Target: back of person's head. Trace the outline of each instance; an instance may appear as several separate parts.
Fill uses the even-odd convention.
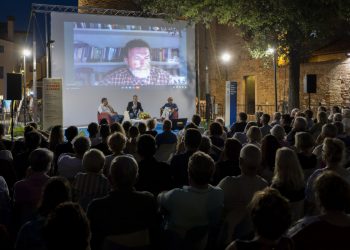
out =
[[[185,130],[186,130],[190,128],[198,129],[198,126],[196,125],[192,122],[190,123],[185,126]]]
[[[27,133],[31,132],[36,131],[35,128],[29,125],[26,125],[24,128],[24,137]]]
[[[240,121],[244,122],[247,121],[248,117],[246,113],[245,112],[241,112],[240,111],[239,116]]]
[[[156,143],[155,139],[152,135],[146,134],[139,136],[137,143],[137,153],[142,157],[152,157],[156,152]]]
[[[266,113],[265,113],[261,116],[261,120],[264,125],[269,123],[270,119],[270,115]]]
[[[291,118],[290,114],[283,114],[282,117],[282,121],[283,125],[287,125],[290,126],[292,122],[292,118]]]
[[[31,152],[29,156],[29,161],[31,168],[34,172],[46,172],[49,170],[51,163],[53,159],[53,154],[50,150],[43,148],[38,148]]]
[[[91,145],[91,143],[90,139],[84,136],[76,136],[72,141],[74,152],[78,155],[84,156],[83,155],[86,151],[90,149]]]
[[[0,138],[4,136],[5,134],[5,126],[2,124],[0,124]]]
[[[103,153],[100,150],[96,149],[91,149],[87,151],[86,151],[83,157],[82,163],[84,168],[87,172],[98,173],[101,171],[105,163],[105,157]]]
[[[138,174],[138,165],[135,159],[130,155],[120,155],[122,156],[118,156],[112,161],[110,171],[110,176],[112,184],[114,187],[120,190],[128,190],[132,189],[132,188],[136,182],[136,181]]]
[[[322,112],[327,112],[327,111],[326,107],[322,106],[319,106],[317,110],[319,112],[324,111]]]
[[[31,122],[27,124],[30,126],[32,126],[36,131],[38,128],[38,124],[35,122]]]
[[[304,112],[300,111],[298,111],[297,113],[296,111],[295,117],[302,117],[306,118],[306,114]]]
[[[277,124],[273,126],[270,131],[271,135],[272,135],[279,141],[285,140],[284,139],[286,134],[284,129],[281,125]]]
[[[275,167],[274,172],[274,176],[272,182],[288,188],[288,190],[299,190],[304,187],[304,175],[297,156],[294,150],[284,147],[277,150],[276,155]]]
[[[108,145],[110,150],[114,153],[120,153],[125,147],[126,142],[126,138],[124,134],[120,132],[116,132],[109,136],[108,141]]]
[[[255,126],[253,126],[249,128],[246,135],[247,135],[248,141],[251,143],[260,143],[261,141],[262,135],[260,130],[259,127]]]
[[[257,122],[260,122],[260,119],[263,114],[263,112],[262,111],[258,111],[256,112],[255,113],[255,117]]]
[[[201,119],[200,115],[196,114],[195,113],[192,117],[192,121],[196,126],[200,126],[201,120]]]
[[[251,121],[247,123],[244,130],[244,133],[247,133],[250,127],[255,126],[257,127],[258,125],[256,122],[252,121]]]
[[[262,161],[262,165],[263,163],[264,167],[268,167],[272,170],[274,168],[275,162],[276,152],[280,146],[278,140],[272,135],[266,135],[262,140],[261,145]]]
[[[307,109],[306,111],[305,109],[305,113],[304,111],[306,118],[311,119],[313,118],[313,111],[309,109]]]
[[[336,113],[341,113],[341,110],[339,106],[333,106],[332,108],[332,112],[333,114]]]
[[[202,136],[198,129],[187,129],[185,133],[184,141],[186,149],[188,150],[192,150],[193,151],[198,150],[199,146],[201,142]]]
[[[89,134],[90,139],[91,138],[96,137],[96,135],[97,135],[99,131],[98,130],[99,128],[97,123],[93,122],[89,124],[87,130]]]
[[[122,126],[124,130],[125,131],[129,131],[130,127],[132,127],[132,123],[130,121],[126,120],[127,121],[123,121]]]
[[[212,145],[210,138],[208,136],[204,136],[203,134],[199,148],[199,151],[204,152],[204,153],[209,154],[211,149]]]
[[[295,135],[295,144],[297,151],[301,152],[305,152],[305,151],[314,147],[315,143],[314,139],[310,133],[306,132],[297,132]]]
[[[166,131],[170,131],[172,126],[172,122],[169,120],[164,120],[163,123],[163,130]]]
[[[284,234],[291,224],[291,213],[288,200],[281,195],[278,190],[268,187],[261,191],[256,192],[253,197],[251,201],[249,206],[252,220],[257,235],[262,237],[273,241],[277,240]]]
[[[301,111],[297,108],[295,108],[291,110],[291,112],[290,116],[294,118],[296,116],[297,112]]]
[[[54,211],[50,213],[48,217],[45,225],[43,229],[43,237],[46,244],[46,250],[60,250],[64,249],[71,250],[87,250],[91,247],[89,245],[90,237],[90,229],[89,222],[84,211],[82,209],[77,203],[68,202],[64,202],[57,206]]]
[[[337,132],[337,127],[335,125],[328,123],[330,124],[326,124],[322,126],[322,128],[321,135],[325,138],[335,138],[337,136],[338,130]]]
[[[230,138],[228,138],[225,142],[223,153],[226,159],[233,161],[238,161],[239,159],[240,152],[242,148],[242,144],[236,139]]]
[[[140,135],[145,134],[145,133],[147,129],[146,124],[143,122],[139,122],[137,126],[139,131]]]
[[[99,125],[108,125],[108,122],[106,118],[102,118],[99,123]]]
[[[317,114],[317,122],[321,124],[326,124],[328,121],[327,113],[324,111],[319,111]]]
[[[218,118],[215,118],[215,122],[219,123],[223,128],[225,125],[225,123],[224,118],[220,117],[216,117]]]
[[[44,187],[40,203],[38,208],[38,212],[43,216],[46,216],[52,211],[60,204],[67,201],[71,201],[72,199],[72,191],[71,186],[69,182],[65,177],[56,176],[50,178]]]
[[[119,122],[116,122],[110,125],[110,129],[112,134],[118,132],[119,132],[125,135],[126,134],[123,127]]]
[[[279,112],[275,112],[273,116],[274,118],[274,120],[279,121],[281,118],[282,114]]]
[[[129,137],[132,138],[137,138],[139,135],[139,130],[137,126],[132,126],[131,128],[130,126],[128,133],[129,131]]]
[[[104,124],[100,126],[100,136],[103,138],[107,138],[110,134],[110,128],[108,124]]]
[[[70,142],[78,135],[78,128],[75,126],[69,126],[65,131],[65,135],[66,139]]]
[[[318,176],[314,184],[314,188],[317,200],[321,208],[323,208],[327,211],[338,211],[342,212],[350,208],[350,188],[349,183],[337,174],[331,171],[327,171],[322,174]]]
[[[148,119],[146,124],[149,131],[150,129],[150,131],[154,129],[155,129],[156,125],[156,120],[152,118],[151,118],[149,119]]]
[[[306,131],[307,127],[307,122],[305,118],[300,116],[297,117],[296,116],[293,124],[293,128],[297,131]]]
[[[192,182],[197,185],[205,185],[209,184],[215,169],[214,161],[213,160],[208,154],[201,152],[195,152],[190,158],[188,164],[188,173],[190,180],[190,182]]]
[[[252,144],[247,144],[242,149],[241,148],[239,161],[241,170],[245,175],[251,175],[249,176],[255,175],[261,163],[262,157],[260,149],[256,146]]]
[[[209,127],[209,131],[211,136],[221,136],[223,133],[223,129],[222,125],[218,122],[212,122]]]
[[[63,143],[64,139],[63,130],[61,125],[57,125],[53,127],[52,128],[50,132],[49,139],[50,148],[53,150],[56,145],[60,143]]]
[[[342,164],[343,161],[345,156],[345,146],[344,142],[339,139],[335,138],[326,138],[323,143],[322,154],[323,159],[327,164],[328,165],[337,165]]]
[[[342,121],[342,114],[340,113],[335,113],[333,116],[333,122],[340,121]]]
[[[41,138],[42,138],[41,134],[34,130],[34,131],[29,132],[24,134],[24,140],[25,144],[28,149],[35,149],[39,147],[41,143]]]
[[[332,124],[337,128],[337,134],[340,135],[344,134],[345,130],[344,129],[344,124],[340,121],[336,121]]]

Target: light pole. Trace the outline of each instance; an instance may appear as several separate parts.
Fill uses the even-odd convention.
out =
[[[268,48],[267,53],[271,55],[273,55],[273,59],[274,77],[274,94],[275,108],[275,112],[278,112],[278,106],[277,89],[277,50],[274,48]]]
[[[24,86],[23,84],[24,92],[23,102],[24,108],[24,125],[26,125],[27,106],[26,93],[26,57],[30,56],[31,53],[30,50],[26,49],[23,49],[22,53],[23,55],[23,76]]]
[[[228,81],[228,63],[229,63],[231,59],[231,55],[227,52],[225,52],[221,55],[221,59],[223,63],[225,66],[225,80]]]

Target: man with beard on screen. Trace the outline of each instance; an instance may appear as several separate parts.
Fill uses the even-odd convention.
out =
[[[136,39],[128,42],[125,46],[123,50],[124,56],[124,62],[126,63],[126,67],[119,68],[109,73],[104,77],[100,83],[100,85],[113,86],[136,86],[159,85],[171,85],[171,75],[166,71],[160,68],[151,65],[151,53],[150,46],[144,41],[140,39]]]

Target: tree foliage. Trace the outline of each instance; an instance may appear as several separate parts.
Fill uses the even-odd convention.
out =
[[[349,32],[350,22],[350,0],[171,0],[140,0],[141,3],[145,10],[155,13],[164,13],[170,20],[174,20],[180,17],[184,18],[191,23],[203,23],[209,26],[213,20],[223,24],[234,25],[240,29],[242,36],[248,43],[249,49],[257,54],[258,50],[263,51],[269,46],[274,46],[279,49],[279,53],[286,53],[289,59],[291,74],[293,74],[289,80],[290,85],[299,85],[299,72],[296,68],[306,53],[338,35],[344,33]],[[299,106],[299,87],[296,86],[297,93],[291,93],[290,98],[297,98],[292,101],[292,106]],[[291,67],[295,66],[294,71]]]

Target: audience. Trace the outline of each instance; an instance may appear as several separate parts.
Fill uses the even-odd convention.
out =
[[[262,159],[261,168],[259,168],[258,172],[260,176],[264,178],[270,184],[273,176],[275,164],[276,152],[280,147],[280,146],[277,140],[274,136],[270,135],[266,135],[262,140],[261,147]]]
[[[50,151],[55,152],[56,148],[59,144],[63,144],[64,142],[64,138],[63,129],[61,125],[53,126],[50,132],[49,139],[49,150],[52,150]]]
[[[260,148],[261,146],[261,142],[262,136],[260,128],[256,126],[253,126],[249,128],[246,135],[247,135],[248,144],[253,144]]]
[[[110,166],[114,158],[115,158],[120,155],[123,155],[126,144],[126,138],[124,134],[120,132],[117,132],[109,136],[108,141],[109,150],[113,153],[110,155],[106,156],[105,160],[105,164],[103,168],[103,174],[108,177],[108,176],[110,172]]]
[[[318,160],[316,155],[311,152],[313,152],[314,144],[315,146],[314,140],[311,134],[307,132],[300,132],[295,135],[295,145],[298,158],[302,169],[303,169],[305,180],[307,180],[312,173],[319,167],[319,160]]]
[[[246,113],[242,112],[241,111],[238,115],[238,119],[240,119],[230,127],[230,131],[229,132],[228,137],[232,137],[236,132],[244,132],[244,130],[247,124],[247,118],[248,118]]]
[[[270,131],[272,127],[268,124],[270,120],[270,115],[269,115],[265,113],[261,116],[261,121],[262,127],[261,125],[260,130],[263,138],[266,135],[270,134]]]
[[[157,132],[155,129],[156,127],[156,120],[154,118],[148,119],[146,123],[147,129],[148,130],[144,133],[152,135],[154,137],[156,137],[158,133]]]
[[[74,154],[73,146],[72,142],[74,138],[78,135],[78,128],[75,126],[69,126],[65,131],[65,137],[67,141],[57,145],[54,153],[55,159],[54,161],[56,165],[59,156],[64,153],[69,153]]]
[[[91,146],[95,146],[101,142],[101,140],[99,136],[99,127],[97,123],[93,122],[89,124],[87,130],[89,134],[89,137],[91,142]]]
[[[176,144],[177,142],[177,137],[171,130],[172,126],[172,122],[169,120],[164,120],[163,123],[163,132],[156,135],[155,140],[156,138],[156,143],[158,148],[163,144]]]
[[[311,127],[310,132],[310,133],[313,137],[315,141],[317,141],[316,140],[320,134],[324,125],[328,123],[327,113],[324,111],[319,111],[317,114],[317,122]]]
[[[100,130],[101,142],[98,144],[91,147],[97,149],[103,152],[105,156],[112,154],[113,153],[109,150],[108,143],[108,138],[110,134],[110,129],[108,125],[104,124],[100,126]]]
[[[222,136],[223,136],[224,133],[223,128],[221,124],[217,122],[212,122],[209,127],[209,137],[213,145],[221,149],[223,149],[225,141]]]

